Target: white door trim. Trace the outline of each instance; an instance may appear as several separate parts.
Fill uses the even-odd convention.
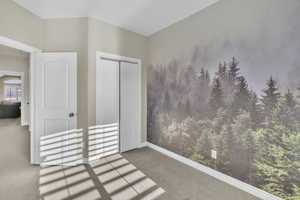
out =
[[[123,56],[122,56],[115,54],[107,53],[99,51],[96,51],[96,66],[99,66],[101,61],[100,57],[101,58],[103,58],[117,61],[122,62],[122,61],[125,62],[137,63],[139,72],[138,71],[139,77],[139,81],[138,79],[139,85],[139,97],[138,102],[139,110],[139,114],[138,118],[139,118],[138,122],[139,138],[139,144],[142,145],[142,63],[141,59]],[[96,92],[97,90],[97,84],[96,86]],[[97,108],[97,104],[96,102],[96,106]],[[97,76],[96,79],[97,81]]]
[[[34,116],[35,111],[34,107],[35,103],[35,89],[34,85],[35,81],[34,79],[35,63],[35,54],[43,51],[37,48],[26,44],[6,37],[0,36],[0,44],[9,47],[24,51],[30,53],[30,106],[30,128],[29,128],[31,133],[30,136],[30,150],[31,154],[30,159],[31,164],[38,164],[39,151],[38,153],[37,150],[37,142],[39,142],[39,138],[36,138],[35,129],[35,120]]]
[[[6,37],[0,36],[0,44],[5,46],[13,48],[24,51],[30,53],[37,52],[41,52],[41,50],[39,49],[26,44],[12,39]]]

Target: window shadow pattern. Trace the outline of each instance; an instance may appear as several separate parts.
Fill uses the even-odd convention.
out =
[[[115,155],[108,156],[98,160],[91,163],[90,164],[93,172],[98,179],[99,182],[108,194],[112,200],[154,200],[158,198],[166,192],[160,187],[151,179],[149,178],[121,155],[119,154],[113,154]]]
[[[83,163],[83,129],[75,129],[68,131],[53,134],[46,136],[42,136],[40,139],[40,151],[41,163],[44,165],[75,165]]]
[[[160,198],[165,192],[165,191],[127,160],[119,153],[119,129],[118,124],[109,124],[105,125],[90,127],[88,133],[88,159],[83,159],[83,129],[78,129],[62,132],[41,137],[40,143],[41,157],[42,159],[40,171],[39,185],[40,199],[43,200],[154,200]],[[84,160],[88,160],[88,164],[84,163]]]
[[[95,184],[90,175],[86,165],[70,166],[64,166],[59,165],[55,166],[45,166],[41,167],[40,172],[39,188],[40,192],[40,199],[43,200],[98,200],[102,199],[100,194]]]
[[[108,124],[89,127],[88,136],[88,158],[89,162],[96,160],[100,158],[114,154],[119,152],[119,124],[117,123],[111,123],[113,124]]]

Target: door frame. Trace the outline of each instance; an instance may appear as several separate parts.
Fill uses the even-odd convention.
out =
[[[137,63],[138,65],[138,73],[139,75],[138,80],[139,84],[139,88],[138,97],[139,95],[138,104],[139,109],[138,120],[138,126],[139,136],[138,140],[139,144],[138,149],[141,145],[142,147],[142,93],[142,63],[141,59],[130,57],[123,56],[115,54],[98,51],[96,51],[96,69],[97,71],[97,66],[101,64],[101,58],[107,59],[120,62],[126,62]],[[121,145],[120,141],[121,137],[120,136],[121,131],[120,131],[122,127],[119,127],[119,150],[121,153],[120,143]],[[95,73],[96,83],[96,89],[95,93],[97,90],[97,73]],[[95,104],[96,109],[96,113],[97,111],[97,99],[96,101],[96,106]],[[119,120],[120,118],[120,113],[119,115]],[[120,121],[119,124],[120,126]],[[97,98],[97,94],[96,97]],[[97,113],[96,114],[97,117]]]
[[[37,138],[37,135],[35,129],[35,82],[34,78],[35,70],[35,63],[36,65],[35,58],[37,53],[41,53],[42,51],[40,49],[12,39],[2,36],[0,36],[0,44],[9,47],[30,53],[30,69],[29,67],[30,73],[30,82],[29,80],[30,86],[30,121],[29,127],[30,135],[30,160],[31,164],[39,164],[39,153],[37,147],[38,141],[39,143],[39,138]]]

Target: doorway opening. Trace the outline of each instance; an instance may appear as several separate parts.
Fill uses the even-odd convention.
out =
[[[29,79],[28,75],[29,73],[29,69],[25,61],[22,66],[17,64],[12,67],[11,65],[6,67],[0,60],[0,120],[1,119],[19,119],[20,126],[29,126],[29,120],[30,122],[29,115],[30,117],[29,108],[29,98],[30,100],[29,93]],[[3,48],[0,47],[0,57],[5,56],[1,53],[3,53]],[[5,71],[1,70],[1,69],[6,69],[13,70],[15,71]]]
[[[35,54],[42,51],[36,48],[23,43],[6,37],[0,36],[0,65],[1,77],[9,80],[1,81],[3,85],[3,92],[0,91],[2,98],[0,101],[3,105],[1,110],[4,116],[6,119],[9,113],[16,118],[8,118],[1,123],[2,127],[9,124],[22,127],[23,131],[29,132],[28,150],[29,158],[31,164],[38,164],[38,154],[36,146],[36,140],[34,132],[34,105],[34,96],[35,92],[34,87],[34,68]],[[7,120],[10,121],[14,119],[14,123],[7,123]],[[14,104],[9,106],[8,104]]]
[[[0,45],[0,141],[0,145],[3,149],[0,154],[0,163],[6,163],[9,165],[13,162],[17,162],[17,166],[28,166],[30,162],[30,133],[29,129],[30,121],[30,68],[30,53],[12,48],[4,45]]]
[[[30,54],[24,51],[15,49],[4,45],[0,45],[0,119],[19,119],[20,126],[29,126],[30,122],[30,109],[29,105],[30,99],[30,80],[29,76],[30,72]]]

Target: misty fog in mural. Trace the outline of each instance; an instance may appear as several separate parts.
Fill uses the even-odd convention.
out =
[[[237,55],[233,55],[223,60],[207,60],[198,46],[191,54],[190,59],[175,59],[165,65],[154,65],[149,67],[148,78],[148,141],[158,145],[245,182],[285,199],[300,200],[300,86],[299,75],[300,67],[290,66],[284,66],[285,73],[278,73],[277,68],[270,65],[268,69],[256,67],[256,71],[248,69],[256,62],[246,62]],[[217,150],[217,159],[212,159],[211,150]],[[253,81],[263,76],[264,82]],[[276,62],[276,58],[266,57],[264,59],[274,59],[270,63]],[[207,66],[214,62],[216,66]],[[279,78],[278,74],[283,74]],[[247,69],[242,68],[246,65]]]

